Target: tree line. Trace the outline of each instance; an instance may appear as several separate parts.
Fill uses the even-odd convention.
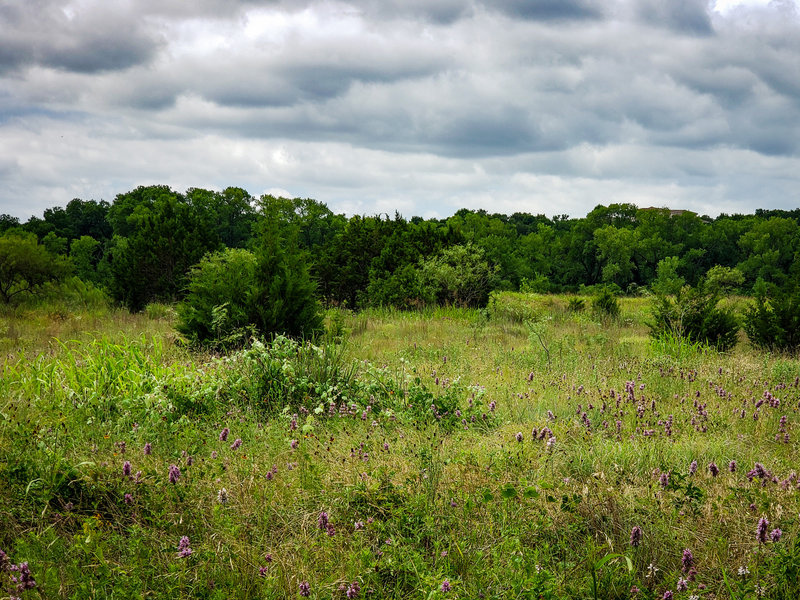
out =
[[[481,306],[495,289],[545,292],[577,292],[589,286],[606,285],[620,293],[635,293],[663,281],[666,274],[694,286],[715,266],[739,271],[739,291],[750,294],[758,283],[783,287],[800,279],[800,210],[756,210],[754,214],[721,215],[715,218],[663,208],[639,208],[630,204],[599,205],[583,218],[516,213],[509,215],[463,209],[444,219],[405,218],[397,214],[345,216],[312,199],[285,199],[267,195],[256,198],[241,188],[230,187],[218,192],[193,187],[182,194],[166,186],[142,186],[117,196],[112,202],[74,199],[65,206],[51,208],[23,223],[8,215],[0,215],[0,300],[8,303],[46,281],[71,274],[104,290],[116,301],[136,312],[151,302],[180,300],[188,294],[191,269],[205,257],[231,248],[254,253],[266,261],[271,239],[281,239],[281,249],[306,270],[318,296],[328,304],[358,308],[377,304],[408,308],[434,303]]]

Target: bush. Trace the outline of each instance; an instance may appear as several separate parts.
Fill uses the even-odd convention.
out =
[[[620,313],[620,308],[618,300],[615,294],[608,288],[603,288],[598,295],[594,298],[592,303],[594,312],[602,316],[614,318],[618,317]]]
[[[185,335],[193,345],[204,345],[222,348],[240,345],[243,341],[245,328],[252,323],[253,290],[255,283],[256,257],[249,250],[229,249],[205,257],[190,270],[186,298],[178,307],[178,331]]]
[[[774,287],[770,290],[762,280],[755,285],[756,297],[754,303],[746,309],[744,317],[744,328],[750,342],[755,346],[764,350],[792,353],[797,352],[800,348],[800,286],[796,285],[782,289]]]
[[[567,310],[572,313],[583,312],[585,309],[585,299],[578,297],[570,297],[568,303]]]
[[[657,295],[653,309],[654,322],[648,324],[653,338],[659,338],[668,333],[676,339],[706,344],[724,353],[734,347],[737,341],[739,326],[738,320],[731,309],[719,306],[720,298],[718,293],[711,293],[706,289],[705,281],[701,280],[697,287],[684,286],[674,298],[664,295]]]

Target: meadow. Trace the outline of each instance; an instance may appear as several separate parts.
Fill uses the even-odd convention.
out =
[[[800,598],[800,487],[797,450],[800,360],[754,350],[744,338],[726,355],[677,339],[652,340],[648,334],[649,298],[622,298],[619,318],[605,318],[560,296],[503,293],[484,310],[441,308],[417,312],[329,310],[326,336],[310,345],[279,338],[224,355],[192,351],[179,341],[172,308],[155,304],[136,315],[99,305],[64,308],[57,304],[5,310],[0,316],[0,598],[423,598],[427,599],[646,598]]]

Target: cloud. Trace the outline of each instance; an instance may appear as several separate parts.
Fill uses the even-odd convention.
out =
[[[444,214],[460,202],[543,212],[583,214],[599,203],[641,197],[644,204],[706,207],[711,199],[728,212],[747,203],[796,203],[800,163],[800,16],[788,2],[720,11],[700,0],[574,0],[533,2],[466,0],[155,1],[112,3],[95,0],[34,0],[0,5],[0,137],[0,205],[42,209],[76,197],[108,199],[141,183],[167,183],[176,187],[241,185],[254,193],[281,188],[359,213],[394,203],[406,213]]]
[[[0,11],[0,28],[5,32],[0,39],[0,69],[8,71],[35,65],[84,73],[91,73],[122,69],[149,62],[164,43],[156,31],[151,31],[137,15],[125,10],[121,11],[104,2],[80,6],[66,1],[30,0],[26,2],[6,4]]]

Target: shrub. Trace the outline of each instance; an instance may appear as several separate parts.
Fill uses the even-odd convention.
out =
[[[719,306],[720,298],[718,293],[711,293],[706,289],[705,281],[701,280],[697,287],[684,286],[674,298],[664,295],[657,295],[653,308],[654,322],[648,323],[652,337],[658,338],[668,333],[677,339],[706,344],[722,352],[728,351],[736,345],[740,323],[731,309]]]
[[[187,337],[192,344],[225,348],[241,343],[246,326],[252,323],[251,317],[257,258],[248,250],[230,249],[208,255],[190,270],[186,298],[178,307],[179,321],[176,328]]]
[[[744,317],[744,328],[750,342],[756,347],[767,350],[792,353],[800,350],[800,286],[795,285],[781,289],[773,286],[770,290],[762,280],[755,285],[756,297],[754,302],[746,309]]]
[[[598,295],[594,297],[592,304],[594,312],[602,316],[614,318],[618,317],[620,313],[620,308],[618,300],[616,296],[608,287],[602,289]]]
[[[585,309],[585,299],[578,297],[571,297],[568,301],[567,311],[575,313],[576,312],[583,312]]]
[[[434,257],[422,261],[420,268],[420,279],[424,297],[441,305],[451,305],[461,307],[485,307],[489,299],[489,295],[497,280],[498,267],[489,265],[482,248],[470,244],[453,246],[444,250]]]

